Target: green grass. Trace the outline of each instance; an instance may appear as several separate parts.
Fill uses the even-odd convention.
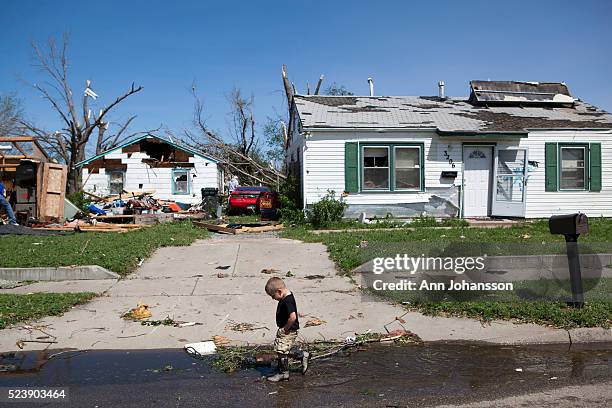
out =
[[[375,257],[386,256],[393,256],[397,253],[434,254],[452,245],[451,249],[465,256],[469,253],[486,251],[487,255],[495,255],[547,253],[563,253],[566,244],[562,236],[549,234],[547,220],[519,224],[508,228],[472,228],[461,226],[445,229],[430,228],[426,226],[420,227],[413,231],[408,230],[386,231],[373,231],[366,229],[359,231],[316,234],[304,226],[285,229],[282,237],[311,242],[320,242],[327,246],[330,256],[342,270],[349,271]],[[612,219],[589,219],[590,233],[580,237],[579,242],[586,247],[582,249],[594,252],[612,252]],[[365,246],[360,243],[367,241]]]
[[[361,223],[356,220],[344,220],[331,223],[323,228],[315,228],[308,224],[302,227],[308,230],[314,230],[318,229],[329,230],[352,229],[361,229],[365,230],[382,229],[396,228],[400,229],[404,228],[435,227],[464,227],[469,225],[467,221],[463,219],[452,218],[437,220],[432,217],[417,217],[419,218],[407,219],[383,218],[377,219],[368,224]]]
[[[523,323],[537,323],[562,328],[589,327],[601,327],[608,328],[612,326],[612,278],[585,279],[583,283],[585,302],[585,307],[581,309],[569,307],[565,301],[572,300],[569,281],[538,280],[513,282],[514,291],[486,292],[466,291],[462,292],[422,291],[370,291],[376,295],[397,302],[411,302],[405,307],[429,315],[438,315],[475,318],[485,322],[497,319],[512,320]]]
[[[565,242],[563,236],[550,235],[546,219],[517,225],[507,228],[471,228],[460,226],[448,229],[436,229],[425,225],[413,231],[400,230],[394,231],[374,231],[366,229],[360,231],[316,234],[305,227],[288,228],[283,233],[284,237],[310,242],[320,242],[327,246],[331,258],[345,273],[376,257],[394,256],[399,253],[435,255],[462,256],[485,253],[491,255],[565,253]],[[443,315],[476,318],[485,321],[496,319],[513,320],[521,322],[531,322],[565,328],[578,327],[610,327],[612,318],[612,303],[609,298],[612,293],[612,279],[602,279],[585,294],[587,305],[582,309],[574,309],[559,301],[561,294],[554,291],[560,287],[557,283],[548,287],[536,287],[547,283],[530,281],[515,282],[515,292],[485,298],[480,294],[469,292],[463,298],[455,296],[446,299],[444,293],[427,297],[418,292],[399,291],[378,293],[388,299],[399,302],[411,302],[408,308],[430,315]],[[590,233],[580,237],[581,252],[612,252],[612,219],[589,219]],[[548,300],[533,301],[520,298],[517,294],[524,293],[526,289],[534,290]],[[544,289],[553,291],[543,293]],[[590,285],[585,281],[585,288]]]
[[[126,233],[109,233],[86,232],[68,235],[42,236],[0,236],[0,267],[52,267],[78,265],[99,265],[124,276],[136,268],[140,260],[149,257],[157,248],[169,246],[182,246],[189,245],[196,240],[208,237],[208,232],[204,229],[194,228],[190,221],[184,221],[157,225]]]
[[[35,319],[51,315],[60,315],[69,310],[72,306],[85,303],[95,297],[94,293],[85,292],[83,293],[39,293],[23,295],[19,294],[0,294],[0,329],[19,322]]]
[[[226,216],[227,218],[227,223],[251,223],[260,222],[260,214],[244,214],[240,215],[232,215]]]

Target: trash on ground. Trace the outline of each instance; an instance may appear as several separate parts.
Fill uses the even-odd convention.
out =
[[[169,317],[164,318],[166,319],[160,320],[142,320],[140,325],[147,326],[161,326],[184,327],[188,327],[198,325],[202,325],[202,323],[194,322],[190,322],[176,321]]]
[[[261,273],[266,274],[270,274],[276,273],[280,272],[276,269],[272,268],[265,268],[261,270]]]
[[[524,370],[521,368],[515,368],[515,371],[517,372],[521,372]]]
[[[212,337],[212,340],[217,347],[219,346],[226,345],[230,343],[230,340],[226,337],[218,335],[216,335]]]
[[[258,327],[253,324],[249,323],[233,323],[233,322],[226,325],[225,329],[228,330],[236,331],[240,332],[251,331],[262,329],[269,330],[269,328],[265,326],[260,326]]]
[[[313,280],[319,279],[323,279],[326,277],[322,275],[309,275],[304,277],[306,278],[304,279]]]
[[[283,229],[283,225],[276,222],[240,223],[242,224],[217,224],[194,221],[193,223],[194,227],[202,228],[219,233],[233,234],[250,233],[260,233],[265,232],[278,231]]]
[[[218,278],[225,278],[229,276],[229,274],[219,272],[217,275]]]
[[[214,269],[225,270],[230,269],[231,265],[221,265],[219,266],[218,266]]]
[[[213,354],[216,352],[216,346],[215,342],[211,341],[205,341],[201,342],[185,344],[184,348],[187,353],[191,355],[197,356],[201,356]]]
[[[143,303],[139,303],[136,307],[125,313],[120,317],[127,320],[140,320],[152,317],[151,311],[149,310],[149,306]]]
[[[288,271],[285,276],[287,277],[291,277],[296,276],[290,271]]]
[[[329,358],[339,355],[346,355],[352,352],[365,351],[370,343],[379,343],[385,341],[392,341],[402,344],[416,344],[421,343],[421,339],[415,334],[408,332],[404,334],[389,338],[389,334],[380,334],[368,332],[349,336],[344,341],[328,340],[318,341],[311,343],[301,345],[302,349],[311,353],[311,361],[325,358]],[[232,372],[241,368],[252,368],[258,366],[272,365],[276,360],[276,356],[271,345],[259,345],[255,346],[226,346],[218,348],[213,362],[213,366],[225,372]]]
[[[326,323],[325,321],[318,319],[315,318],[315,319],[310,320],[305,323],[305,327],[309,327],[322,325],[322,324]]]

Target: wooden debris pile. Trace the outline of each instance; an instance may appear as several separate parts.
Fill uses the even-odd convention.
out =
[[[238,224],[225,224],[223,223],[219,224],[197,221],[193,221],[193,225],[196,227],[203,228],[213,232],[229,234],[256,233],[279,231],[283,229],[283,224],[271,221],[267,222],[244,223]]]

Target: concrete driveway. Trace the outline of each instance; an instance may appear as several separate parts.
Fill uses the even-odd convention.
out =
[[[407,313],[400,307],[364,296],[350,279],[338,274],[323,245],[279,238],[274,236],[245,234],[234,236],[217,235],[187,247],[172,247],[160,249],[128,278],[117,281],[76,281],[39,283],[1,292],[65,291],[98,290],[102,295],[91,302],[74,308],[62,316],[44,318],[35,322],[29,322],[29,326],[46,326],[45,331],[58,338],[52,348],[99,349],[145,349],[182,347],[186,343],[208,340],[215,335],[225,336],[235,343],[271,343],[275,333],[274,319],[276,303],[264,293],[264,284],[270,276],[281,276],[296,296],[302,328],[299,335],[306,341],[321,339],[340,339],[365,331],[384,332],[402,327],[396,316],[404,320],[403,326],[419,335],[425,341],[448,340],[465,340],[509,344],[553,342],[569,343],[569,332],[530,324],[519,325],[508,322],[495,322],[486,326],[473,319],[430,317],[413,312]],[[122,320],[119,316],[140,302],[149,304],[154,319],[172,318],[177,321],[195,322],[199,325],[187,327],[143,326],[138,322]],[[0,331],[0,351],[16,350],[16,340],[37,338],[41,332],[19,325]],[[254,330],[236,331],[232,325],[249,322]],[[47,344],[27,343],[25,347],[31,350],[45,348]],[[306,322],[315,319],[325,321],[320,326],[305,327]],[[271,274],[262,273],[262,269],[273,269]],[[580,332],[575,332],[574,341],[580,338]]]

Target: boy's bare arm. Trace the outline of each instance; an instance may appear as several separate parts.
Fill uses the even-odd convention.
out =
[[[285,334],[289,334],[291,326],[294,324],[297,319],[297,316],[295,312],[292,312],[289,316],[286,324],[283,328]]]

